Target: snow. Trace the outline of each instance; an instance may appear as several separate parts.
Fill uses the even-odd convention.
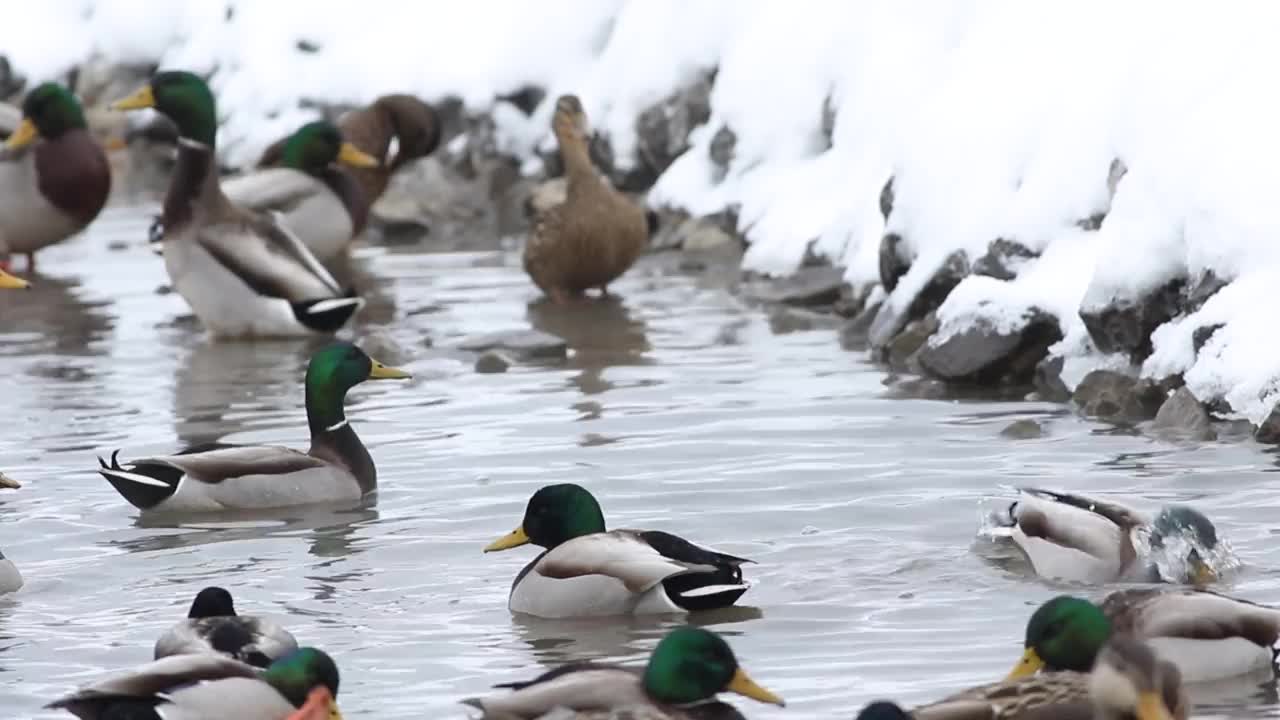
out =
[[[212,71],[224,121],[222,151],[232,163],[254,157],[261,146],[309,118],[299,98],[362,103],[385,91],[412,91],[430,99],[454,93],[478,109],[525,83],[580,95],[595,127],[609,136],[623,166],[634,156],[636,116],[701,74],[715,70],[710,120],[690,136],[691,147],[658,179],[648,201],[704,213],[735,207],[750,244],[744,263],[750,269],[783,275],[811,252],[834,259],[859,289],[878,285],[878,247],[885,232],[899,233],[916,263],[885,302],[902,309],[955,250],[976,260],[996,237],[1014,240],[1043,255],[1026,263],[1012,282],[969,276],[938,311],[944,334],[979,319],[1013,331],[1034,308],[1057,315],[1066,338],[1052,349],[1075,370],[1117,363],[1094,350],[1077,312],[1133,300],[1171,280],[1211,272],[1231,284],[1194,314],[1159,327],[1141,373],[1155,377],[1181,372],[1198,398],[1224,397],[1239,414],[1257,423],[1280,398],[1280,349],[1270,340],[1267,292],[1280,275],[1280,95],[1271,91],[1280,51],[1273,37],[1280,9],[1275,3],[1202,3],[984,0],[811,0],[800,6],[768,0],[494,0],[421,4],[368,0],[358,6],[326,0],[263,3],[199,0],[158,5],[137,0],[46,0],[24,8],[23,22],[0,25],[0,50],[35,80],[55,76],[93,51],[113,57]],[[495,110],[500,145],[535,165],[534,149],[549,147],[547,101],[530,118],[500,103]],[[709,149],[724,126],[736,137],[729,167],[717,173]],[[880,189],[895,177],[895,209],[886,223],[877,206]],[[1190,342],[1196,328],[1223,324],[1198,354]],[[1107,172],[1117,158],[1128,170],[1111,192]],[[1080,230],[1077,221],[1107,212],[1098,231]],[[299,38],[319,45],[317,54],[298,52]],[[827,138],[824,108],[834,114]]]

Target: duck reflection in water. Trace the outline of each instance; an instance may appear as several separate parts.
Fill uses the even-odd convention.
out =
[[[528,320],[534,329],[557,336],[565,340],[572,353],[568,366],[582,371],[570,381],[585,395],[601,394],[614,386],[602,376],[606,368],[617,366],[638,366],[651,364],[645,354],[651,350],[645,320],[634,318],[622,299],[616,296],[608,296],[591,301],[560,305],[542,297],[529,304],[527,311]]]

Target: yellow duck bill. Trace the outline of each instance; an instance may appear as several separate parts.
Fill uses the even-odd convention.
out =
[[[5,143],[5,147],[12,150],[23,148],[35,141],[38,136],[38,130],[33,121],[29,118],[23,118],[17,129],[13,132]]]
[[[338,157],[338,162],[356,168],[374,168],[380,165],[379,161],[372,156],[364,152],[349,142],[344,142],[340,147]]]
[[[142,109],[155,107],[155,99],[152,87],[148,84],[127,97],[110,104],[111,109],[120,111]]]
[[[784,707],[786,702],[780,697],[759,685],[751,679],[743,669],[737,668],[727,690],[758,701]]]
[[[484,552],[489,552],[505,550],[520,546],[529,543],[530,539],[522,526],[492,542],[484,548]]]

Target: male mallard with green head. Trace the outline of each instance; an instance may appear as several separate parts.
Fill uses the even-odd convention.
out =
[[[1217,573],[1196,547],[1212,550],[1217,547],[1218,539],[1214,526],[1202,513],[1188,506],[1176,505],[1164,507],[1154,523],[1138,511],[1119,504],[1076,495],[1034,488],[1019,488],[1019,498],[1010,506],[1007,519],[1012,539],[1030,561],[1037,575],[1050,579],[1079,582],[1102,583],[1125,579],[1186,582],[1205,585],[1217,580]],[[1158,567],[1141,562],[1134,544],[1135,531],[1149,532],[1152,548],[1158,548],[1174,537],[1185,538],[1188,551],[1183,559],[1183,577],[1162,578]]]
[[[344,291],[300,240],[281,223],[277,214],[253,212],[229,202],[220,185],[215,159],[217,120],[214,96],[204,81],[190,72],[172,71],[156,73],[149,84],[114,106],[118,109],[154,108],[173,120],[179,131],[178,159],[162,209],[162,245],[166,268],[174,286],[215,337],[291,337],[331,333],[343,326],[363,303],[353,292]]]
[[[1128,589],[1110,593],[1099,606],[1084,598],[1058,595],[1038,608],[1027,623],[1023,655],[1008,677],[1013,678],[1032,675],[1038,671],[1088,671],[1102,646],[1115,634],[1129,634],[1142,639],[1164,658],[1176,665],[1187,682],[1200,682],[1242,675],[1271,667],[1280,635],[1280,610],[1200,589]]]
[[[286,720],[315,700],[314,689],[323,687],[328,693],[327,717],[331,720],[342,720],[336,701],[339,684],[339,671],[331,657],[317,648],[303,647],[276,661],[264,670],[219,655],[203,654],[171,656],[89,686],[45,706],[51,709],[63,709],[83,720],[112,720],[116,719],[159,720],[163,718],[234,718],[238,720]]]
[[[87,129],[84,113],[78,101],[66,88],[54,83],[43,83],[26,95],[22,108],[23,119],[6,143],[6,148],[13,152],[34,144],[31,150],[0,159],[0,260],[6,261],[9,253],[26,253],[28,271],[35,268],[35,252],[79,232],[95,219],[107,201],[111,186],[111,172],[105,153]]]
[[[1118,635],[1102,648],[1090,672],[1064,672],[1007,680],[971,688],[939,701],[916,707],[908,713],[892,702],[880,701],[869,704],[858,715],[858,720],[1032,720],[1038,718],[1057,718],[1076,720],[1185,720],[1190,706],[1177,667],[1161,659],[1145,642]]]
[[[762,702],[783,706],[783,699],[754,682],[740,666],[731,648],[719,635],[701,628],[681,627],[671,631],[655,647],[643,671],[615,665],[596,663],[575,663],[552,670],[530,681],[497,685],[513,692],[484,698],[471,698],[462,702],[484,712],[484,716],[514,720],[533,720],[558,707],[580,712],[605,711],[627,708],[640,710],[651,709],[666,717],[683,718],[686,709],[713,701],[719,692],[733,692]]]
[[[349,389],[367,380],[410,378],[407,372],[378,363],[350,342],[337,342],[315,353],[308,366],[305,382],[305,403],[312,445],[306,454],[280,446],[254,446],[217,443],[194,447],[175,455],[143,458],[121,466],[114,451],[109,464],[99,457],[100,473],[129,502],[145,512],[208,512],[272,508],[311,503],[355,501],[377,489],[376,465],[344,415],[344,400]]]
[[[327,261],[347,250],[353,237],[363,230],[371,207],[382,195],[394,174],[413,160],[427,156],[438,146],[441,135],[441,123],[433,107],[410,94],[393,94],[380,97],[368,106],[345,113],[337,120],[342,136],[354,146],[378,161],[375,165],[349,165],[335,170],[344,177],[340,180],[330,177],[325,182],[336,191],[327,197],[340,197],[352,231],[345,237],[333,231],[322,233],[303,230],[325,226],[322,211],[334,213],[333,202],[298,204],[282,210],[286,221],[321,260]],[[258,164],[262,169],[283,164],[287,139],[281,139],[265,149]],[[394,157],[389,156],[393,140],[397,146]]]
[[[264,668],[298,648],[296,640],[287,630],[270,620],[253,616],[237,615],[231,593],[222,587],[212,586],[203,589],[197,594],[190,607],[187,619],[174,625],[157,640],[154,647],[154,659],[183,654],[220,653],[245,663]]]
[[[557,99],[552,125],[568,179],[566,201],[538,215],[524,251],[524,268],[536,285],[556,303],[580,297],[589,288],[599,288],[602,294],[607,294],[607,286],[631,267],[648,243],[648,222],[643,208],[611,187],[599,176],[589,157],[587,119],[580,100],[571,94]]]
[[[742,577],[741,565],[752,561],[697,546],[683,538],[661,531],[627,530],[606,531],[602,510],[593,495],[581,486],[569,483],[544,486],[529,499],[521,526],[484,548],[485,552],[500,551],[530,543],[546,548],[517,575],[509,595],[509,610],[542,617],[573,617],[665,613],[682,613],[730,606],[751,587]]]
[[[344,251],[366,223],[370,204],[355,179],[347,172],[347,168],[375,168],[379,161],[345,139],[338,127],[326,121],[316,121],[303,126],[282,143],[278,167],[256,170],[223,182],[224,190],[233,203],[255,210],[279,212],[285,226],[297,236],[319,260],[326,261]]]

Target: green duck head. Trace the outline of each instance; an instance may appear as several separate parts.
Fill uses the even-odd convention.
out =
[[[328,121],[315,121],[302,126],[287,139],[281,152],[281,165],[312,174],[317,174],[336,162],[358,168],[371,168],[380,165],[377,160],[344,140],[340,129]]]
[[[579,536],[605,532],[605,523],[600,505],[591,493],[581,486],[569,483],[544,486],[529,499],[522,524],[516,529],[485,547],[484,552],[500,551],[530,543],[550,549]]]
[[[1215,582],[1218,578],[1218,573],[1202,555],[1200,550],[1211,551],[1217,548],[1219,542],[1215,526],[1203,513],[1187,505],[1169,505],[1161,509],[1152,526],[1150,541],[1152,549],[1164,548],[1169,538],[1180,537],[1191,547],[1185,559],[1187,576],[1186,580],[1195,585],[1202,586]]]
[[[1098,653],[1112,634],[1111,622],[1097,605],[1086,599],[1066,595],[1053,598],[1035,611],[1027,624],[1023,656],[1010,673],[1008,679],[1032,675],[1042,668],[1053,671],[1064,670],[1088,672],[1093,665]]]
[[[785,704],[781,698],[755,683],[739,665],[730,647],[719,635],[701,628],[685,626],[673,630],[664,637],[655,648],[644,671],[643,684],[647,693],[656,700],[669,704],[682,705],[710,699],[720,692],[733,692],[763,702],[781,706]]]
[[[130,110],[153,108],[171,119],[178,128],[180,138],[196,142],[210,148],[215,146],[217,125],[216,104],[213,94],[205,81],[193,73],[184,71],[163,71],[153,75],[150,82],[131,95],[112,104],[112,108],[118,110]]]
[[[402,370],[387,366],[371,358],[357,346],[349,342],[341,341],[329,345],[316,352],[310,360],[305,379],[306,405],[309,423],[313,434],[337,430],[344,426],[346,421],[343,406],[347,392],[353,387],[368,380],[410,378],[410,374]]]
[[[85,118],[80,104],[70,91],[57,83],[43,83],[32,90],[25,99],[22,108],[23,120],[6,142],[6,148],[15,149],[29,145],[38,137],[54,141],[69,130],[86,128]]]
[[[324,652],[313,647],[302,647],[272,663],[261,675],[261,679],[269,684],[290,702],[295,707],[301,708],[307,703],[314,689],[324,687],[330,695],[328,713],[330,720],[342,720],[336,701],[339,685],[339,672],[332,658]]]

